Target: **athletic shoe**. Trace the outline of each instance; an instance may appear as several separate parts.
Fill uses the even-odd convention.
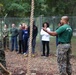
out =
[[[32,57],[35,57],[35,54],[32,54]]]

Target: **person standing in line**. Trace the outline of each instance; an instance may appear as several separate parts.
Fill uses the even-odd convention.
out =
[[[14,50],[14,46],[15,46],[15,51],[18,51],[18,46],[17,42],[18,30],[15,26],[15,24],[12,24],[12,27],[10,31],[11,35],[11,51],[13,51]]]
[[[26,57],[27,56],[28,44],[28,27],[25,23],[24,27],[25,25],[25,29],[23,31],[23,35],[24,47],[23,53]]]
[[[62,24],[62,26],[61,26],[54,32],[51,31],[50,33],[46,28],[43,28],[44,31],[53,36],[57,36],[58,34],[58,40],[57,53],[58,51],[57,56],[57,60],[59,68],[60,74],[61,75],[72,75],[72,69],[70,61],[71,53],[71,40],[73,32],[73,31],[69,24],[68,25],[69,19],[69,17],[67,16],[62,16],[60,21]]]
[[[58,34],[56,37],[56,48],[58,45]],[[59,22],[58,27],[57,26],[56,30],[61,26],[62,26],[61,22]],[[57,49],[56,52],[55,56],[57,56]]]
[[[2,31],[3,43],[3,47],[5,51],[8,47],[9,49],[9,41],[8,37],[9,39],[8,35],[9,31],[8,33],[7,25],[5,23],[3,30]]]
[[[58,45],[58,36],[56,36],[56,48]],[[57,26],[56,30],[61,26],[63,25],[59,22],[58,24],[58,28]]]
[[[50,35],[47,33],[46,33],[42,28],[40,33],[42,37],[42,40],[43,52],[41,56],[45,56],[48,57],[49,55],[49,47]],[[50,31],[49,24],[50,23],[44,22],[43,24],[43,28],[45,28],[49,31]],[[47,53],[45,53],[45,46],[47,49]]]
[[[33,32],[32,39],[32,57],[35,57],[35,51],[36,39],[38,33],[38,29],[36,25],[35,24],[35,20],[33,23],[33,29],[32,34]],[[30,25],[28,28],[29,37],[30,39]]]
[[[19,25],[19,32],[18,30],[19,34],[19,50],[18,54],[23,53],[24,48],[23,37],[23,32],[22,25],[23,24]]]

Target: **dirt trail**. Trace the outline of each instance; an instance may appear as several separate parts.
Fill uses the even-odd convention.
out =
[[[32,75],[35,75],[34,73],[36,73],[36,75],[55,75],[59,75],[58,67],[57,63],[56,59],[57,60],[55,56],[53,55],[48,56],[50,57],[41,57],[40,54],[38,54],[33,58],[32,56],[31,63],[31,69]],[[14,52],[7,51],[9,52],[5,52],[6,55],[7,69],[11,71],[13,75],[25,75],[26,73],[27,67],[27,63],[28,57],[26,57],[22,54],[17,54],[17,53],[13,51]],[[73,74],[71,75],[76,75],[76,59],[74,58],[72,58],[71,61],[73,70]]]

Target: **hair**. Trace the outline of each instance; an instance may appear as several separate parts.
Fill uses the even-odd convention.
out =
[[[45,23],[47,26],[48,27],[49,27],[49,23],[48,22],[44,22],[42,26],[43,28]]]
[[[35,26],[35,19],[33,22],[33,26]]]
[[[6,25],[5,23],[3,27],[5,27],[5,25],[7,29],[8,27],[7,23]]]

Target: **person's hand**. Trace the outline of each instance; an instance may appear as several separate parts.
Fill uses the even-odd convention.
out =
[[[44,31],[47,32],[47,28],[43,28]]]

